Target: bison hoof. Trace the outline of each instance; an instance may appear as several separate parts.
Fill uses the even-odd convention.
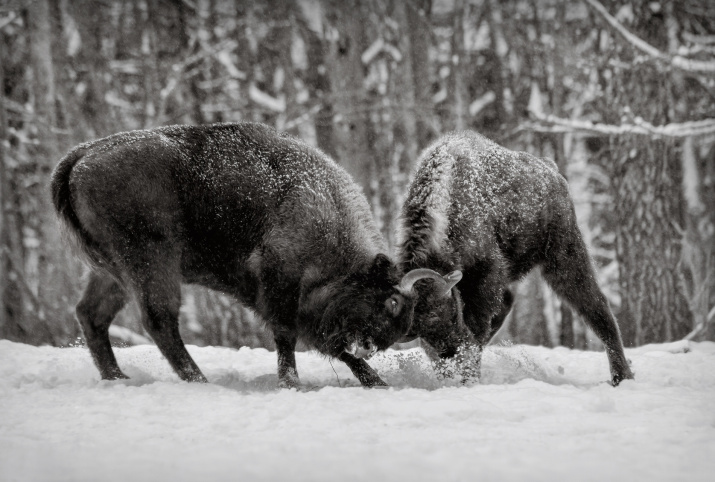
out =
[[[104,380],[113,380],[128,379],[130,378],[120,371],[116,371],[105,375],[101,377]]]
[[[628,376],[618,375],[619,376],[614,376],[610,382],[612,386],[617,387],[624,380],[630,379],[634,379],[633,375]]]
[[[383,381],[383,380],[378,377],[375,378],[367,381],[363,381],[363,386],[364,388],[373,389],[385,389],[389,388],[389,385]]]
[[[285,378],[279,379],[278,384],[278,389],[295,389],[300,391],[304,388],[298,379],[290,377],[291,378]]]
[[[198,374],[194,374],[189,377],[185,380],[191,383],[208,383],[208,381],[203,374],[199,373]]]

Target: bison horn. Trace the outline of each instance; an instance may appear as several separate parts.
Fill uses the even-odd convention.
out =
[[[414,283],[421,279],[428,278],[432,278],[440,285],[440,289],[443,289],[445,295],[449,293],[454,286],[462,279],[462,273],[458,270],[454,271],[444,276],[433,270],[424,268],[421,268],[412,270],[404,275],[398,287],[400,290],[407,291],[412,291]]]
[[[450,273],[449,273],[443,277],[446,283],[445,290],[445,295],[447,295],[451,290],[462,278],[462,273],[460,270],[456,270]]]

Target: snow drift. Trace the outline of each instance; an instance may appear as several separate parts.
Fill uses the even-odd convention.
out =
[[[376,481],[515,480],[675,480],[710,481],[715,470],[715,343],[680,343],[652,345],[626,351],[637,377],[615,389],[606,383],[609,376],[603,353],[525,346],[488,346],[483,357],[483,383],[468,387],[435,376],[422,349],[381,353],[370,362],[393,388],[385,390],[362,389],[347,367],[310,352],[296,354],[303,382],[316,387],[316,391],[277,390],[276,354],[262,349],[188,348],[211,383],[191,384],[180,381],[153,345],[114,349],[130,380],[100,381],[87,349],[36,347],[0,340],[0,481],[286,480]]]

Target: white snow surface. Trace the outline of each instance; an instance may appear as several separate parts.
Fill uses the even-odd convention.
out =
[[[313,352],[297,353],[298,370],[304,384],[316,387],[313,391],[278,390],[275,353],[264,350],[188,346],[190,352],[211,383],[191,384],[178,380],[154,345],[115,349],[118,361],[131,380],[101,381],[85,348],[36,347],[0,340],[0,481],[237,481],[241,480],[342,481],[558,481],[715,481],[715,342],[660,344],[625,350],[637,377],[614,388],[604,382],[609,378],[605,353],[515,345],[486,347],[481,384],[466,386],[436,377],[422,349],[381,353],[369,361],[392,387],[385,390],[361,388],[342,362],[331,362]]]

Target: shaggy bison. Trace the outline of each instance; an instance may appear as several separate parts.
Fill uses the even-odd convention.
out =
[[[458,287],[443,295],[421,282],[415,287],[418,292],[412,327],[407,338],[422,337],[443,359],[462,355],[460,346],[477,346],[476,373],[481,349],[499,329],[511,307],[512,297],[507,285],[521,278],[536,266],[541,266],[544,278],[557,294],[575,309],[605,345],[613,385],[634,377],[625,356],[618,326],[605,297],[597,284],[590,258],[578,227],[566,180],[560,175],[553,161],[506,149],[474,132],[460,132],[445,135],[423,151],[403,208],[398,259],[402,270],[429,268],[443,273],[461,269],[463,278]]]
[[[277,348],[279,386],[299,387],[294,351],[298,337],[324,354],[344,361],[364,386],[385,385],[363,358],[387,347],[408,330],[414,304],[412,285],[421,278],[432,277],[443,285],[448,282],[431,270],[417,270],[400,278],[395,264],[384,254],[385,245],[373,221],[365,198],[346,172],[320,151],[264,125],[247,123],[203,126],[175,126],[121,133],[80,145],[66,155],[54,171],[51,186],[54,205],[63,226],[93,269],[84,295],[77,307],[77,316],[93,358],[103,379],[125,378],[111,349],[107,328],[131,295],[138,301],[143,325],[180,378],[187,381],[207,381],[180,339],[178,320],[182,283],[197,283],[232,295],[258,314],[273,331]]]

